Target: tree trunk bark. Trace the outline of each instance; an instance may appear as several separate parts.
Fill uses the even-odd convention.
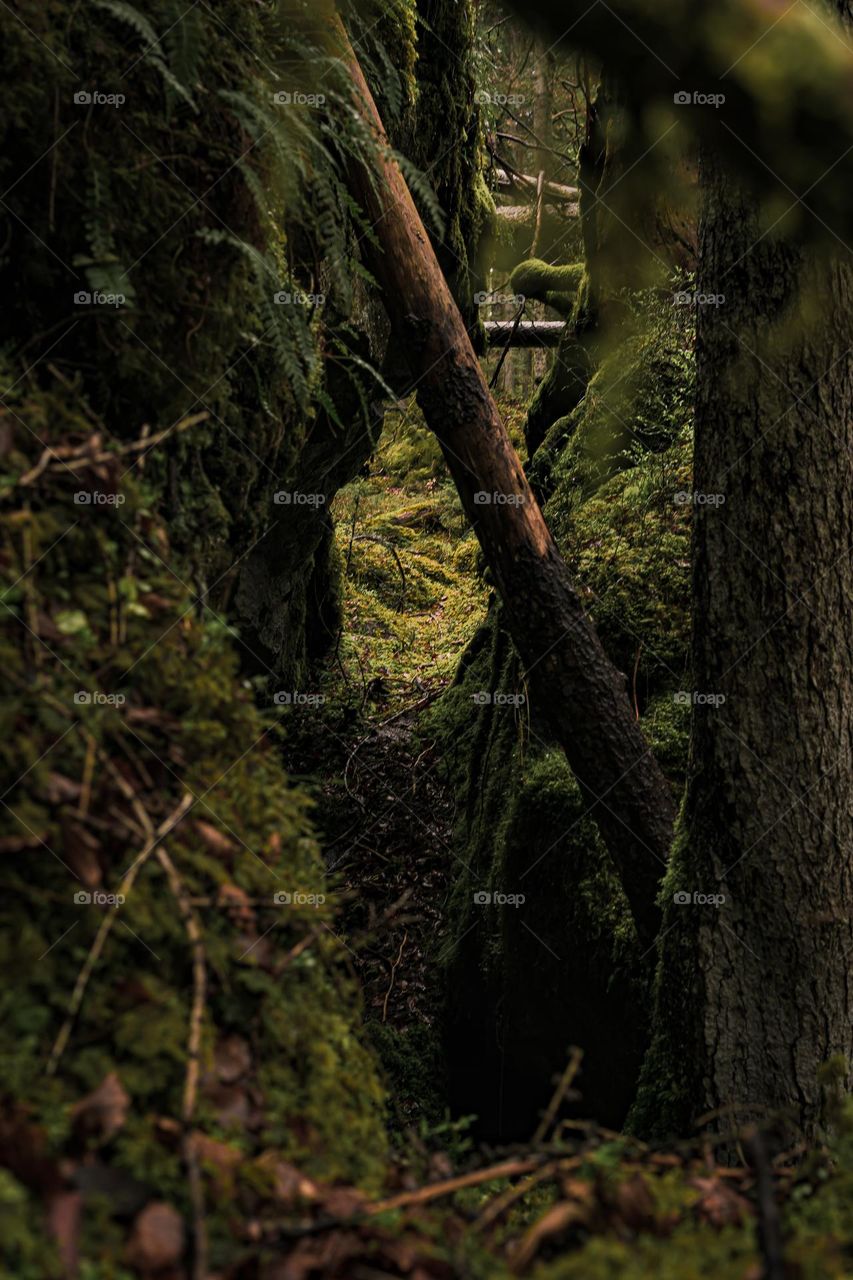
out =
[[[726,1130],[784,1114],[810,1139],[822,1128],[821,1066],[836,1054],[853,1061],[853,629],[853,276],[850,269],[765,236],[755,210],[709,160],[702,163],[705,201],[699,293],[717,296],[718,304],[699,307],[694,496],[694,700],[691,763],[685,807],[668,879],[652,1045],[633,1122],[648,1133],[681,1132],[702,1113],[724,1109],[716,1126]],[[720,905],[694,900],[693,894],[724,896]],[[849,1066],[840,1075],[849,1088]]]
[[[370,218],[379,249],[363,242],[395,330],[404,336],[424,418],[438,439],[466,511],[474,526],[504,604],[507,623],[526,670],[534,698],[549,711],[553,726],[619,872],[642,939],[651,939],[658,929],[657,887],[667,859],[674,817],[672,794],[630,709],[624,679],[606,657],[543,518],[487,386],[478,361],[399,168],[388,152],[376,107],[341,24],[336,25],[341,54],[351,68],[359,107],[376,133],[380,154],[375,166],[352,172],[354,192]]]

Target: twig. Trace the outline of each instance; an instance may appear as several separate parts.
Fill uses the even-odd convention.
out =
[[[404,948],[408,938],[408,931],[406,930],[396,959],[393,963],[391,967],[390,983],[384,999],[382,1018],[382,1022],[385,1023],[387,1018],[388,1004],[394,986],[396,971],[402,958]]]
[[[124,454],[147,451],[177,432],[188,429],[211,416],[207,411],[190,416],[153,436],[148,435],[147,431],[137,440],[110,450],[100,450],[96,453],[89,452],[90,440],[78,447],[59,446],[45,449],[32,469],[19,478],[17,484],[21,487],[29,486],[56,460],[62,463],[63,469],[72,471],[109,461]]]
[[[46,1068],[47,1075],[54,1074],[70,1037],[74,1022],[81,1006],[86,988],[117,916],[117,911],[112,911],[104,916],[84,965],[79,974],[73,990],[66,1019],[53,1046]],[[174,828],[193,804],[193,797],[186,793],[178,806],[151,836],[143,849],[135,859],[118,887],[117,893],[127,896],[140,870],[163,837]]]
[[[635,713],[635,717],[638,721],[640,717],[637,692],[637,679],[639,664],[643,646],[642,641],[637,650],[633,671],[632,684],[633,700]]]
[[[353,535],[352,541],[370,541],[378,544],[389,550],[394,558],[401,577],[402,585],[400,597],[397,608],[401,611],[405,598],[407,583],[405,572],[398,552],[390,542],[377,534],[365,534]]]
[[[482,1212],[472,1225],[472,1231],[482,1230],[490,1226],[518,1200],[522,1198],[537,1185],[558,1173],[562,1173],[571,1168],[578,1168],[582,1163],[584,1157],[577,1156],[566,1160],[554,1160],[542,1166],[520,1182],[508,1188],[494,1199],[490,1200]]]
[[[96,752],[96,742],[90,733],[85,733],[86,743],[86,748],[80,794],[77,811],[79,816],[83,818],[87,817],[90,802]]]
[[[361,495],[357,494],[355,498],[352,519],[350,537],[348,547],[344,575],[348,579],[350,568],[354,541],[356,532],[358,512],[361,499]]]
[[[542,1143],[553,1124],[560,1106],[571,1086],[580,1069],[583,1056],[583,1050],[573,1045],[569,1052],[569,1060],[533,1138],[533,1145],[537,1146]]]
[[[488,1181],[530,1173],[542,1163],[541,1157],[530,1157],[511,1160],[408,1192],[401,1193],[386,1200],[377,1202],[369,1206],[368,1213],[372,1216],[405,1206],[425,1203],[437,1198],[452,1194],[461,1189],[481,1184]]]
[[[508,353],[511,347],[523,314],[525,310],[525,305],[523,302],[514,317],[513,324],[489,384],[490,388],[494,388]]]
[[[529,256],[535,259],[541,235],[544,192],[545,171],[540,169],[537,180],[536,205],[534,236]]]
[[[280,961],[275,964],[272,971],[276,979],[289,965],[295,959],[321,936],[319,929],[313,929],[308,933],[293,946]]]

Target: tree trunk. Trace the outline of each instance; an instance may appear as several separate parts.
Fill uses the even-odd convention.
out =
[[[819,1068],[836,1054],[853,1060],[853,715],[851,603],[853,598],[853,281],[850,269],[766,237],[753,208],[710,161],[703,164],[705,195],[700,293],[724,296],[724,302],[699,307],[698,374],[695,467],[693,736],[687,798],[667,882],[654,1034],[633,1123],[642,1131],[681,1131],[705,1111],[726,1109],[717,1123],[723,1129],[785,1113],[811,1138],[822,1128]],[[718,906],[692,900],[694,894],[725,896]]]
[[[550,712],[555,736],[562,745],[621,876],[641,938],[652,939],[658,927],[657,889],[667,858],[674,816],[671,792],[630,709],[624,679],[606,657],[543,518],[487,386],[478,361],[399,168],[384,146],[384,130],[358,63],[341,25],[337,31],[343,57],[350,64],[360,108],[377,134],[381,150],[373,172],[364,167],[351,174],[355,194],[367,212],[380,249],[363,242],[395,330],[405,338],[419,403],[429,428],[436,434],[466,511],[474,526],[504,604],[507,623],[527,672],[533,696]]]

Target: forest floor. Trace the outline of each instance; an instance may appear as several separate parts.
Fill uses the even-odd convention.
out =
[[[287,759],[290,773],[311,785],[316,801],[314,816],[341,907],[336,929],[362,987],[367,1027],[390,1076],[392,1101],[391,1128],[402,1146],[420,1145],[428,1162],[455,1127],[447,1124],[440,1038],[441,954],[448,941],[445,909],[452,886],[455,803],[440,756],[421,729],[421,715],[451,682],[462,653],[486,614],[488,592],[478,568],[479,551],[433,437],[422,426],[417,409],[411,404],[390,413],[380,446],[363,474],[337,495],[332,509],[344,579],[344,626],[324,672],[322,707],[293,720]]]
[[[590,1122],[559,1122],[563,1100],[571,1095],[580,1058],[571,1058],[536,1131],[525,1144],[496,1148],[473,1143],[469,1117],[452,1117],[448,1109],[442,1036],[443,960],[451,939],[446,907],[454,885],[456,800],[441,756],[428,734],[426,713],[453,680],[461,657],[486,616],[489,597],[481,557],[436,443],[411,404],[389,414],[379,447],[361,475],[337,495],[332,510],[343,573],[343,625],[319,683],[326,700],[316,711],[294,712],[288,737],[288,769],[315,797],[314,819],[339,909],[332,926],[362,993],[365,1029],[385,1069],[391,1146],[382,1200],[370,1199],[358,1188],[300,1180],[279,1224],[257,1225],[274,1261],[260,1273],[264,1280],[497,1280],[523,1274],[544,1280],[831,1280],[853,1276],[849,1203],[853,1203],[853,1109],[840,1119],[835,1150],[770,1154],[759,1141],[750,1151],[719,1150],[703,1139],[653,1147]],[[500,405],[520,452],[526,398]]]
[[[454,800],[434,745],[421,731],[421,715],[453,678],[459,657],[485,615],[489,591],[479,571],[478,551],[433,441],[404,415],[392,416],[377,453],[362,476],[338,495],[333,510],[345,580],[345,626],[325,671],[323,707],[294,719],[287,761],[292,774],[313,786],[315,819],[341,906],[334,928],[363,992],[366,1029],[382,1057],[388,1079],[392,1144],[385,1200],[373,1203],[353,1189],[303,1183],[282,1236],[267,1238],[274,1251],[287,1239],[287,1255],[268,1280],[404,1276],[475,1280],[533,1272],[544,1280],[595,1280],[599,1277],[687,1280],[709,1273],[753,1280],[850,1274],[834,1244],[813,1254],[816,1239],[827,1233],[813,1221],[784,1228],[787,1263],[773,1261],[784,1237],[777,1204],[804,1205],[825,1180],[829,1164],[817,1153],[805,1169],[783,1156],[773,1162],[760,1147],[737,1169],[717,1164],[711,1149],[698,1142],[660,1150],[590,1124],[558,1124],[559,1103],[571,1089],[577,1059],[556,1083],[553,1103],[527,1147],[474,1150],[465,1118],[452,1120],[446,1110],[441,1043],[441,956],[448,942],[445,908],[453,880]],[[521,407],[507,406],[517,431]]]

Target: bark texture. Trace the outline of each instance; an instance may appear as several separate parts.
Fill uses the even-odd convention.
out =
[[[682,1130],[704,1112],[723,1108],[719,1128],[772,1118],[814,1137],[822,1126],[821,1066],[836,1055],[853,1059],[853,713],[851,605],[853,598],[853,281],[850,268],[763,236],[754,209],[710,161],[703,165],[702,293],[724,296],[719,305],[700,306],[695,467],[693,736],[687,797],[667,882],[653,1047],[647,1062],[634,1124],[649,1132]],[[693,901],[695,893],[725,896],[719,906]]]
[[[384,288],[384,300],[396,332],[404,334],[419,401],[428,425],[436,434],[465,509],[474,526],[504,604],[507,623],[524,664],[533,695],[550,714],[556,738],[562,746],[620,874],[641,937],[652,939],[658,926],[657,889],[668,853],[674,815],[671,792],[629,707],[624,678],[607,659],[545,523],[485,381],[476,355],[398,166],[386,152],[377,175],[362,170],[353,174],[353,186],[374,227],[379,250],[369,250],[371,268]],[[361,106],[380,139],[384,136],[378,114],[352,49],[343,44]],[[347,41],[341,27],[336,38]]]

